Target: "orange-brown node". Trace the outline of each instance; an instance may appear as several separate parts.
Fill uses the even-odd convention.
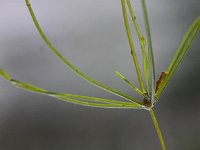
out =
[[[163,82],[166,78],[168,73],[166,72],[162,72],[159,78],[156,82],[155,94],[156,92],[157,94],[157,92],[161,86]]]

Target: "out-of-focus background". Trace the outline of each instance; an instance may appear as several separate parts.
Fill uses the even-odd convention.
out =
[[[16,88],[0,77],[0,149],[5,150],[148,150],[157,150],[161,149],[152,121],[147,111],[140,110],[101,109],[79,106],[61,101],[45,96],[32,93]],[[133,65],[123,20],[121,8],[121,1],[107,0],[58,0],[31,0],[32,6],[44,31],[53,43],[74,65],[91,77],[102,83],[142,100],[137,94],[115,75],[114,70],[118,70],[138,86],[136,74]],[[122,100],[91,85],[79,77],[57,59],[45,44],[35,28],[24,1],[0,0],[0,66],[15,78],[50,90],[71,93],[87,95]],[[166,143],[169,150],[200,150],[200,108],[200,83],[199,79],[200,75],[199,65],[200,51],[200,33],[199,33],[179,68],[155,108]],[[200,14],[200,0],[149,0],[147,4],[149,12],[155,58],[157,77],[166,69],[173,57],[187,29]],[[144,34],[143,18],[140,1],[132,0],[138,21]],[[135,44],[138,42],[133,28]],[[138,43],[136,52],[140,52]]]

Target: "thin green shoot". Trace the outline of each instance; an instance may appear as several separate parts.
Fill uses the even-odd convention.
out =
[[[151,99],[151,100],[153,104],[154,99],[155,87],[155,70],[154,57],[153,53],[152,42],[150,28],[148,14],[146,4],[146,0],[141,0],[143,13],[144,14],[144,18],[146,30],[147,37],[148,47],[148,65],[147,69],[148,67],[149,76],[150,80],[149,81],[150,93],[148,93]]]
[[[119,96],[126,99],[130,101],[132,101],[136,103],[141,105],[142,103],[139,101],[137,101],[133,98],[122,93],[117,91],[112,88],[106,86],[89,77],[85,74],[82,72],[76,67],[65,58],[52,44],[45,34],[44,33],[39,24],[33,10],[29,1],[30,0],[26,0],[26,4],[32,17],[34,23],[38,31],[42,37],[45,42],[49,47],[60,59],[63,62],[75,72],[81,77],[90,83],[96,86],[109,92]]]
[[[144,96],[144,93],[134,85],[119,72],[117,71],[114,72],[118,75],[118,77],[124,81],[132,88],[139,94],[143,96]]]
[[[150,108],[150,111],[149,109],[151,117],[154,123],[155,129],[156,127],[157,134],[159,138],[161,144],[162,150],[166,150],[166,145],[163,138],[159,125],[158,120],[157,122],[157,118],[152,108]]]
[[[63,100],[73,103],[81,105],[89,106],[93,107],[112,108],[136,108],[138,109],[143,107],[135,103],[129,102],[125,102],[114,100],[101,98],[86,96],[73,94],[63,93],[58,93],[50,91],[48,91],[42,88],[32,85],[28,83],[19,81],[12,78],[8,73],[1,69],[0,70],[0,76],[5,77],[3,78],[7,80],[10,82],[14,85],[19,88],[21,88],[27,91],[33,92],[46,95],[57,98]]]
[[[132,20],[134,24],[137,35],[140,42],[140,45],[142,52],[143,67],[145,80],[146,82],[147,92],[150,93],[149,82],[148,64],[147,56],[146,51],[146,40],[142,34],[140,30],[139,25],[138,25],[136,17],[131,3],[130,0],[126,0],[129,10]]]
[[[119,72],[115,71],[119,78],[124,81],[139,94],[143,96],[143,101],[138,100],[132,97],[117,91],[100,83],[93,79],[89,77],[81,71],[70,62],[55,48],[47,37],[42,30],[39,24],[32,8],[30,4],[29,0],[25,0],[30,13],[32,17],[34,23],[39,33],[42,37],[44,41],[48,46],[60,60],[75,72],[81,77],[90,83],[109,92],[121,97],[131,102],[129,102],[88,96],[74,94],[53,92],[30,84],[25,82],[19,81],[12,78],[8,73],[1,69],[0,70],[0,75],[5,79],[17,87],[28,91],[53,97],[61,100],[80,105],[93,107],[108,108],[138,109],[144,109],[148,110],[154,123],[156,130],[162,149],[162,150],[166,150],[166,146],[156,117],[153,108],[160,97],[161,94],[172,77],[180,64],[180,63],[188,50],[200,27],[200,17],[197,18],[195,22],[191,25],[189,29],[185,35],[176,53],[166,72],[162,72],[161,76],[157,82],[155,80],[155,70],[152,41],[148,16],[145,0],[141,0],[144,17],[146,31],[147,37],[147,44],[145,39],[141,32],[135,16],[135,14],[132,6],[130,0],[121,0],[122,9],[124,21],[125,25],[132,56],[137,74],[139,83],[141,89],[135,86]],[[139,40],[142,53],[143,64],[144,76],[146,84],[146,90],[142,78],[142,74],[140,68],[133,41],[130,27],[126,9],[126,4],[128,5],[129,11]],[[148,52],[146,49],[148,43]],[[156,87],[156,93],[154,92]]]
[[[178,49],[176,54],[175,54],[174,58],[170,64],[167,72],[168,72],[167,78],[166,79],[163,83],[161,87],[158,91],[156,95],[156,100],[157,102],[159,98],[164,89],[165,88],[172,77],[174,73],[177,69],[180,64],[180,63],[188,50],[199,29],[200,27],[200,17],[198,17],[195,21],[190,27],[184,37]]]
[[[132,55],[136,70],[138,78],[142,92],[144,93],[146,92],[144,86],[144,84],[142,78],[141,72],[138,61],[134,46],[134,45],[131,32],[129,25],[128,17],[127,14],[126,9],[126,5],[125,0],[121,0],[123,14],[124,20],[125,25],[127,34],[130,47],[131,51],[131,55]]]
[[[177,52],[174,57],[171,63],[170,64],[169,69],[168,67],[168,72],[170,72],[173,68],[177,62],[178,60],[178,59],[183,51],[184,48],[186,44],[189,39],[192,32],[195,32],[195,29],[198,28],[198,24],[200,23],[200,17],[196,19],[192,25],[191,25],[183,39],[177,51]]]

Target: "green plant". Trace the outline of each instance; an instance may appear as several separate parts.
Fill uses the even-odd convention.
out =
[[[80,95],[64,93],[57,93],[40,88],[24,82],[19,81],[14,79],[6,72],[2,69],[0,69],[0,75],[10,82],[16,86],[29,91],[54,97],[58,99],[77,104],[82,105],[94,107],[109,108],[137,109],[144,109],[149,111],[157,132],[162,148],[164,150],[166,149],[165,143],[157,120],[154,112],[153,108],[158,101],[162,93],[178,67],[180,63],[190,46],[200,27],[200,16],[195,21],[190,27],[184,37],[174,57],[167,70],[163,72],[160,77],[156,82],[155,76],[155,72],[153,52],[149,22],[145,0],[141,0],[144,15],[144,19],[146,28],[146,37],[141,33],[140,28],[137,22],[134,11],[131,4],[130,0],[121,0],[124,21],[126,29],[131,51],[131,53],[136,70],[140,87],[141,88],[136,87],[119,72],[115,71],[116,74],[139,94],[143,96],[143,100],[141,101],[129,96],[122,93],[104,85],[89,77],[79,70],[64,57],[51,43],[42,30],[37,20],[29,2],[29,0],[26,0],[26,4],[28,8],[37,29],[44,40],[51,50],[56,54],[58,58],[80,76],[92,84],[109,92],[119,96],[127,100],[127,102],[124,102],[116,100],[100,98]],[[128,17],[127,16],[127,7],[129,11],[139,40],[142,53],[143,70],[144,74],[143,77],[141,71],[138,61],[138,57],[137,57],[134,44],[130,30]]]

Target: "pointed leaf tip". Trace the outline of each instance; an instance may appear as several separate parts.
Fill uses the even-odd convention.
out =
[[[2,69],[0,69],[0,75],[7,80],[11,80],[12,79],[11,76]]]

